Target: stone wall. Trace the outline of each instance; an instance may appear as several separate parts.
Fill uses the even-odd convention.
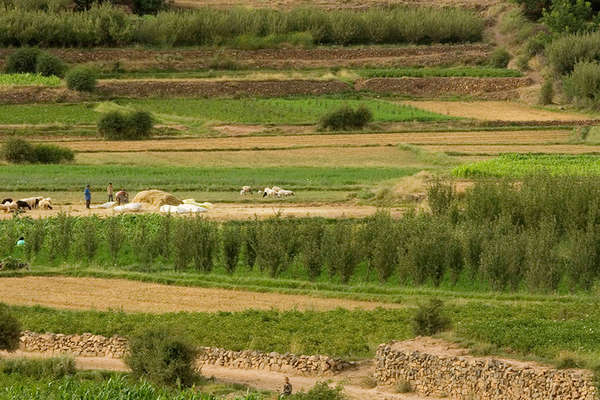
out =
[[[455,399],[482,400],[594,400],[598,399],[598,393],[592,382],[591,374],[581,370],[558,370],[531,363],[473,357],[454,351],[439,351],[439,342],[433,347],[434,351],[416,349],[410,341],[380,345],[377,351],[375,376],[379,385],[396,385],[402,382],[408,383],[413,391],[422,395]]]
[[[204,365],[215,365],[243,369],[255,369],[277,371],[302,375],[331,375],[354,367],[355,363],[323,356],[312,356],[275,353],[277,352],[266,353],[255,351],[233,351],[212,347],[202,347],[196,363],[200,368]],[[86,333],[79,335],[69,335],[48,333],[42,334],[25,331],[21,337],[21,350],[25,351],[58,354],[71,354],[75,356],[121,358],[127,353],[127,339],[116,336],[108,338],[103,336]]]

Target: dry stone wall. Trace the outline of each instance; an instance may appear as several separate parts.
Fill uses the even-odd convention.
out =
[[[412,346],[402,346],[404,342],[394,343],[380,345],[377,351],[375,376],[379,385],[396,385],[402,382],[408,383],[415,392],[427,396],[446,397],[451,399],[492,400],[598,400],[598,392],[592,382],[592,377],[587,371],[575,370],[559,370],[530,363],[473,357],[451,352],[447,354],[417,350]]]
[[[320,355],[312,356],[276,353],[276,352],[267,353],[255,351],[233,351],[212,347],[202,347],[195,364],[200,368],[204,365],[217,365],[233,368],[267,370],[306,375],[332,375],[354,367],[355,363]],[[26,331],[21,336],[21,350],[25,351],[58,354],[71,354],[75,356],[121,358],[126,355],[128,344],[126,339],[118,336],[108,337],[86,333],[79,335],[71,335],[47,333],[42,334]]]

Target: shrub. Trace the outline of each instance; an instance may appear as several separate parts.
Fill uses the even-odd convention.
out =
[[[243,233],[244,246],[246,263],[250,267],[254,267],[256,261],[257,255],[257,248],[258,244],[257,239],[257,231],[258,221],[257,219],[245,225]]]
[[[517,67],[519,70],[524,72],[529,70],[530,69],[529,64],[530,56],[526,54],[523,54],[516,59],[516,63]]]
[[[37,58],[35,69],[35,72],[43,76],[54,76],[63,77],[66,70],[65,64],[57,57],[53,55],[43,52]]]
[[[21,332],[21,326],[19,322],[10,312],[7,306],[0,304],[0,350],[13,351],[18,349]]]
[[[7,359],[0,362],[0,373],[8,374],[17,374],[38,379],[59,379],[69,375],[75,375],[76,369],[74,358],[64,356],[59,357],[36,359],[19,358],[11,359]]]
[[[9,256],[1,261],[0,264],[0,270],[16,270],[23,269],[28,267],[28,263],[24,262],[17,258],[11,257]]]
[[[104,234],[104,238],[106,239],[108,245],[108,249],[110,254],[113,265],[117,265],[118,256],[123,243],[125,239],[125,234],[121,228],[120,219],[117,217],[112,217],[106,219]]]
[[[125,359],[126,364],[131,368],[134,376],[146,379],[157,384],[173,385],[178,384],[186,386],[192,384],[195,378],[194,363],[197,351],[182,338],[167,329],[158,327],[149,329],[133,335],[129,339],[129,352]]]
[[[444,215],[449,211],[455,198],[455,189],[452,183],[443,182],[440,180],[434,180],[427,188],[427,198],[433,215]]]
[[[8,73],[35,73],[36,71],[37,59],[41,52],[38,48],[28,47],[24,47],[18,49],[7,57],[5,64],[5,71]]]
[[[326,231],[324,242],[325,251],[324,252],[326,260],[325,263],[328,267],[331,275],[339,274],[342,283],[348,283],[353,274],[356,267],[360,261],[358,249],[351,224],[347,222],[341,222],[336,224]]]
[[[149,137],[153,126],[153,120],[150,113],[143,111],[137,111],[132,113],[126,114],[119,111],[111,111],[102,116],[99,120],[97,125],[99,133],[101,133],[106,140],[137,140]]]
[[[543,23],[547,26],[554,32],[559,34],[566,33],[573,33],[593,29],[593,24],[589,22],[593,14],[590,2],[583,0],[552,0],[552,4],[550,8],[543,11]]]
[[[176,270],[181,270],[185,269],[193,258],[193,247],[189,245],[192,240],[192,231],[189,227],[189,222],[185,219],[179,219],[175,225],[173,242],[174,254],[174,266]]]
[[[355,110],[348,106],[344,106],[323,116],[320,122],[321,129],[341,130],[350,129],[361,129],[374,119],[371,112],[366,106],[360,106]]]
[[[552,104],[552,101],[554,96],[553,81],[549,79],[547,79],[543,84],[540,90],[539,101],[537,102],[541,105],[547,105]]]
[[[342,391],[342,387],[338,385],[334,388],[330,388],[326,382],[317,382],[314,387],[307,392],[300,392],[288,397],[291,400],[346,400],[347,398]]]
[[[93,92],[96,87],[96,76],[94,72],[89,68],[81,66],[70,69],[65,76],[68,89],[84,92]]]
[[[199,271],[209,272],[212,270],[214,263],[214,254],[218,246],[218,239],[216,233],[216,224],[213,222],[200,217],[196,217],[191,220],[191,226],[190,226],[192,241],[192,255],[195,267]]]
[[[576,64],[572,73],[565,79],[564,86],[567,96],[575,101],[579,106],[597,108],[600,104],[600,64],[597,62],[581,62]]]
[[[74,152],[70,149],[54,145],[44,145],[46,144],[33,145],[23,139],[17,138],[11,138],[6,141],[2,147],[2,158],[11,163],[36,163],[49,164],[60,163],[64,161],[72,161],[74,158]]]
[[[310,279],[313,280],[317,278],[322,272],[322,243],[325,229],[323,223],[319,220],[315,220],[311,219],[304,224],[301,235],[303,244],[302,253],[303,264],[307,271]]]
[[[542,15],[544,8],[549,8],[553,0],[517,0],[517,3],[521,4],[524,12],[526,16],[532,20],[537,21]]]
[[[428,303],[422,304],[419,305],[417,311],[412,319],[412,325],[414,334],[418,336],[431,336],[450,328],[450,320],[444,313],[444,305],[442,301],[438,299],[430,299]]]
[[[556,75],[564,75],[570,73],[574,70],[576,63],[583,62],[600,61],[600,32],[580,34],[570,34],[564,35],[552,41],[546,48],[545,54]]]
[[[92,260],[98,250],[99,244],[99,239],[97,230],[98,222],[97,217],[93,217],[80,220],[77,232],[79,239],[79,243],[78,243],[80,252],[85,256],[88,262]]]
[[[15,138],[10,138],[2,145],[2,158],[7,161],[13,163],[18,163],[35,162],[34,147],[27,141],[23,139]]]
[[[239,261],[239,255],[242,242],[240,228],[239,224],[234,222],[230,222],[223,225],[222,240],[224,263],[225,267],[228,273],[233,273],[235,270]]]
[[[502,48],[496,48],[490,56],[489,61],[489,65],[496,68],[506,68],[511,58],[510,53],[506,49]]]

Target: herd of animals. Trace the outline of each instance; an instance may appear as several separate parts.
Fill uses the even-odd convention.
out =
[[[273,186],[272,188],[267,187],[262,190],[258,190],[256,194],[262,195],[262,197],[282,197],[293,196],[296,194],[292,191],[283,189],[277,186]],[[252,188],[249,186],[243,186],[240,192],[240,195],[248,195],[252,193]]]
[[[41,196],[33,197],[16,200],[14,200],[11,198],[7,198],[3,199],[0,205],[0,209],[4,209],[6,213],[25,209],[30,210],[37,208],[49,210],[53,209],[52,204],[51,198],[45,198]]]

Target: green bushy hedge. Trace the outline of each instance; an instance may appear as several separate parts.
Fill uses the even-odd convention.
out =
[[[344,106],[323,116],[320,122],[320,126],[322,129],[339,130],[351,130],[364,128],[367,124],[373,120],[373,113],[365,106],[360,106],[356,109],[346,106]]]
[[[74,153],[71,149],[54,145],[41,144],[33,145],[24,139],[14,138],[9,138],[2,146],[0,153],[3,159],[12,163],[32,163],[53,164],[73,161],[74,157]]]
[[[53,13],[38,11],[8,10],[0,15],[0,45],[78,46],[115,46],[135,44],[163,45],[168,46],[221,45],[245,36],[249,38],[279,37],[285,41],[294,33],[309,33],[314,44],[335,44],[340,45],[369,44],[434,43],[469,42],[481,40],[485,22],[473,12],[456,8],[372,8],[366,11],[328,10],[305,8],[288,11],[238,8],[223,10],[206,8],[192,11],[170,11],[160,12],[155,16],[139,16],[131,15],[109,4],[93,5],[88,11],[74,13],[65,11]]]
[[[96,85],[96,75],[94,71],[89,68],[82,66],[71,68],[67,73],[65,77],[68,88],[73,90],[85,92],[94,92]]]
[[[37,73],[43,76],[53,76],[63,77],[66,69],[65,64],[57,57],[34,47],[24,47],[18,49],[9,55],[6,60],[5,69],[6,73]]]
[[[123,113],[119,111],[111,111],[102,116],[97,123],[99,133],[107,140],[140,140],[149,137],[153,126],[153,119],[150,113],[143,111],[138,111],[130,113]]]
[[[579,105],[585,107],[591,107],[596,108],[600,106],[600,63],[596,62],[581,62],[576,64],[572,73],[564,80],[564,88],[566,93],[569,98],[574,100]]]

